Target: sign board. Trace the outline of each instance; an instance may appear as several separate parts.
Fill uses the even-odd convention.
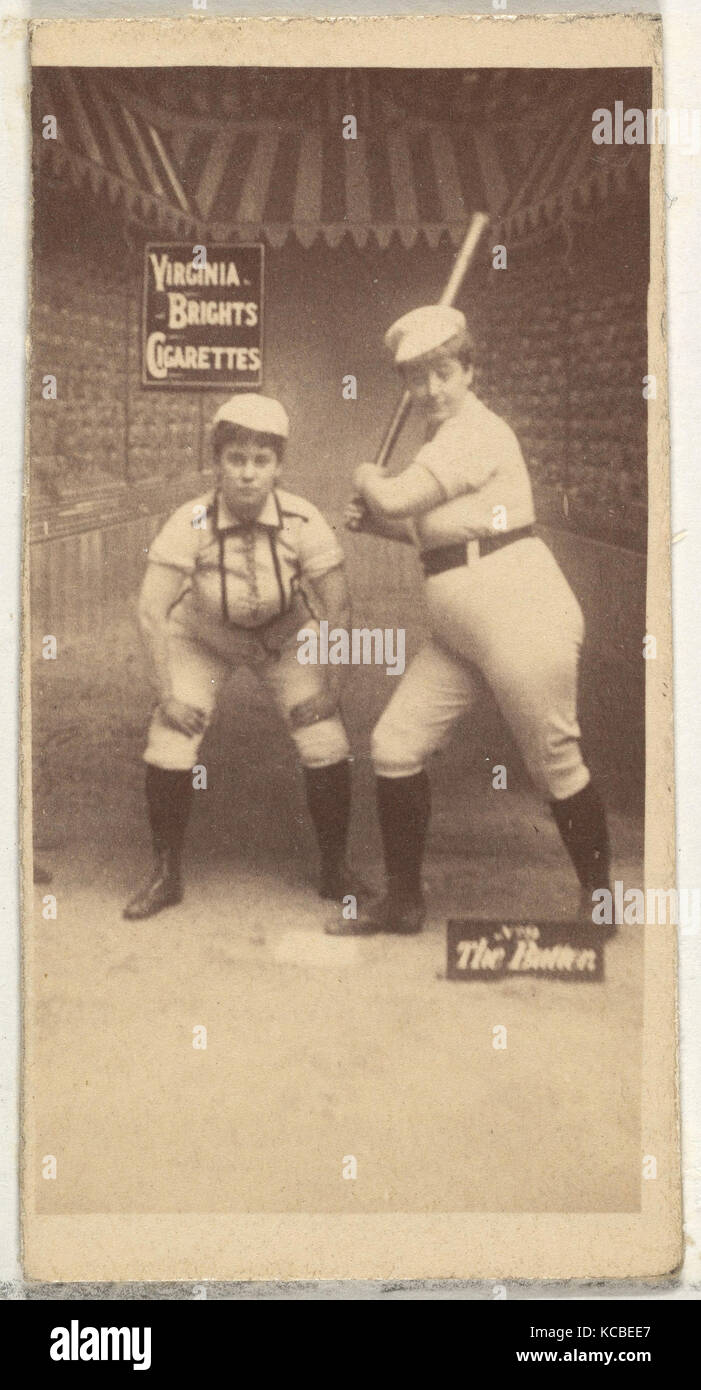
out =
[[[466,919],[447,921],[447,978],[453,980],[491,980],[523,976],[581,982],[598,982],[604,979],[604,943],[601,930],[593,925],[565,921],[503,921],[496,919]]]
[[[260,244],[194,246],[191,242],[148,244],[145,249],[142,331],[142,385],[150,387],[176,387],[230,390],[260,389],[262,382],[263,275],[264,247]]]

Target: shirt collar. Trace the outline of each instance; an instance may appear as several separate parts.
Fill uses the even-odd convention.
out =
[[[441,422],[434,427],[430,425],[427,427],[426,436],[427,441],[431,441],[438,433],[441,429],[450,424],[454,420],[461,419],[474,413],[482,404],[471,388],[468,388],[465,398],[459,410],[456,414]]]
[[[258,525],[271,529],[278,530],[282,529],[283,521],[276,492],[273,488],[266,498],[261,511],[255,519],[249,522],[242,519],[230,511],[224,499],[219,492],[215,492],[214,499],[215,529],[219,531],[235,531]]]

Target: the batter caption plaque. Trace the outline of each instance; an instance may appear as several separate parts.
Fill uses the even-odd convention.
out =
[[[450,919],[447,924],[447,963],[446,978],[450,980],[484,981],[523,976],[580,982],[601,982],[604,977],[604,945],[600,929],[566,921],[501,921],[493,919]]]
[[[190,242],[147,244],[145,248],[142,329],[142,386],[223,389],[261,389],[263,368],[263,304],[264,244],[197,245]]]

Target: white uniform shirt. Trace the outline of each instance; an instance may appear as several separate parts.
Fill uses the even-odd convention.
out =
[[[430,470],[445,495],[445,501],[430,511],[413,519],[420,550],[427,550],[482,536],[498,534],[532,524],[535,520],[530,479],[517,438],[507,423],[487,408],[472,392],[468,392],[465,402],[459,413],[441,424],[433,437],[418,452],[415,462]],[[505,524],[501,513],[498,526],[494,524],[496,506],[505,508]]]
[[[268,623],[289,609],[301,580],[315,580],[343,563],[344,555],[334,533],[317,508],[303,498],[276,488],[269,494],[256,520],[247,523],[230,514],[220,494],[211,492],[184,504],[170,517],[152,543],[148,556],[149,562],[173,567],[183,574],[183,587],[176,603],[180,605],[179,618],[196,621],[198,616],[225,625],[253,629]]]

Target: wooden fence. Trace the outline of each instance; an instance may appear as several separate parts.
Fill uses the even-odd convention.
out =
[[[35,538],[30,545],[31,610],[34,629],[72,641],[98,634],[138,590],[148,546],[174,504],[166,511],[128,518],[65,535]],[[644,632],[645,596],[645,559],[641,554],[544,526],[541,531],[562,566],[585,611],[589,645],[603,655],[637,664]],[[356,598],[363,611],[363,621],[372,617],[372,603],[398,602],[404,594],[412,601],[418,586],[418,568],[412,555],[404,549],[348,539],[349,568]]]

